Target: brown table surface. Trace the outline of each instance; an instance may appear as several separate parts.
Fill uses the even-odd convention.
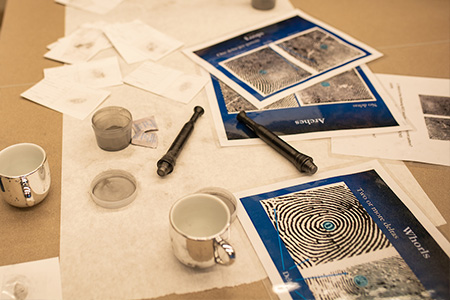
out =
[[[64,6],[55,4],[54,0],[8,0],[0,34],[0,150],[14,143],[27,142],[37,143],[46,149],[51,160],[52,188],[45,202],[31,209],[17,209],[0,200],[0,266],[59,256],[62,138],[62,114],[20,98],[20,94],[43,78],[43,69],[60,65],[56,62],[43,58],[46,46],[64,35]],[[290,0],[294,6],[384,53],[383,57],[369,64],[372,71],[378,73],[440,78],[450,78],[450,1],[446,0],[379,0],[375,1],[363,0]],[[442,214],[446,221],[450,223],[450,167],[411,162],[406,162],[407,167]],[[256,283],[183,295],[170,295],[159,299],[270,299],[275,297],[270,291],[270,283],[267,279]],[[438,228],[450,241],[450,224]]]

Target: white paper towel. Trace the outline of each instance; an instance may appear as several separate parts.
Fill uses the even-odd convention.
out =
[[[173,293],[186,293],[259,281],[267,276],[239,222],[233,224],[229,241],[236,248],[237,258],[233,265],[226,267],[218,266],[202,271],[187,268],[177,261],[170,248],[168,215],[170,207],[178,198],[208,186],[217,186],[236,192],[287,179],[303,176],[286,160],[266,145],[221,148],[217,139],[211,114],[204,90],[188,104],[179,103],[127,85],[108,88],[111,94],[101,106],[117,105],[127,108],[135,120],[154,115],[159,128],[158,134],[159,144],[157,150],[131,145],[120,152],[106,152],[97,147],[89,117],[82,121],[64,115],[63,144],[60,263],[64,299],[129,299],[157,297]],[[286,0],[278,0],[275,9],[268,11],[259,11],[252,8],[249,0],[126,0],[110,13],[101,16],[66,7],[66,34],[84,23],[102,20],[106,22],[126,22],[139,19],[190,46],[260,22],[291,10],[291,4]],[[130,205],[117,210],[110,210],[99,207],[89,198],[89,187],[93,178],[102,171],[115,168],[122,169],[134,175],[138,182],[138,195]],[[195,105],[202,105],[207,112],[196,122],[196,127],[178,159],[173,173],[161,179],[156,172],[156,162],[165,153],[183,125],[191,116]],[[293,146],[312,157],[321,170],[354,164],[368,159],[330,154],[329,140],[292,142]],[[200,68],[178,51],[157,62],[189,73],[200,75]],[[385,163],[386,168],[402,179],[402,184],[414,190],[422,191],[402,162]],[[140,64],[128,65],[120,58],[122,75],[126,76]],[[119,55],[113,48],[100,53],[94,59]]]

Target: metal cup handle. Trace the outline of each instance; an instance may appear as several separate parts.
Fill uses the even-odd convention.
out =
[[[32,194],[32,191],[29,185],[29,183],[26,177],[21,177],[20,179],[20,183],[22,187],[22,191],[25,198],[28,206],[32,206],[35,204],[35,200]]]
[[[215,262],[222,265],[228,265],[232,264],[235,260],[236,256],[236,254],[233,247],[226,241],[220,237],[216,237],[214,241],[214,254]],[[220,248],[224,250],[228,257],[228,259],[223,260],[220,255],[219,250]]]

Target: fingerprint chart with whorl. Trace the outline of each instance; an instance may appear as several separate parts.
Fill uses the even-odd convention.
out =
[[[344,182],[337,183],[260,201],[278,233],[285,246],[300,269],[305,269],[322,264],[336,261],[387,248],[391,246],[389,241]]]

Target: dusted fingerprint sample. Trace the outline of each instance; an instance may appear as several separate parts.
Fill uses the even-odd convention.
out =
[[[242,80],[264,95],[268,95],[283,89],[299,82],[304,78],[309,77],[310,73],[289,62],[281,56],[271,49],[266,47],[262,49],[240,57],[225,62],[224,65]]]
[[[450,139],[450,119],[446,118],[441,118],[425,117],[425,121],[428,133],[430,139],[436,140],[449,141]]]
[[[319,29],[316,29],[307,33],[276,44],[281,48],[294,57],[310,67],[311,67],[320,72],[341,64],[361,56],[363,53],[357,49],[340,41],[329,34]]]
[[[422,108],[423,113],[425,114],[450,117],[450,97],[442,96],[423,95],[419,95],[419,97]]]
[[[293,259],[303,269],[383,249],[390,247],[390,243],[347,186],[343,182],[335,184],[260,201],[272,222],[279,235]]]

